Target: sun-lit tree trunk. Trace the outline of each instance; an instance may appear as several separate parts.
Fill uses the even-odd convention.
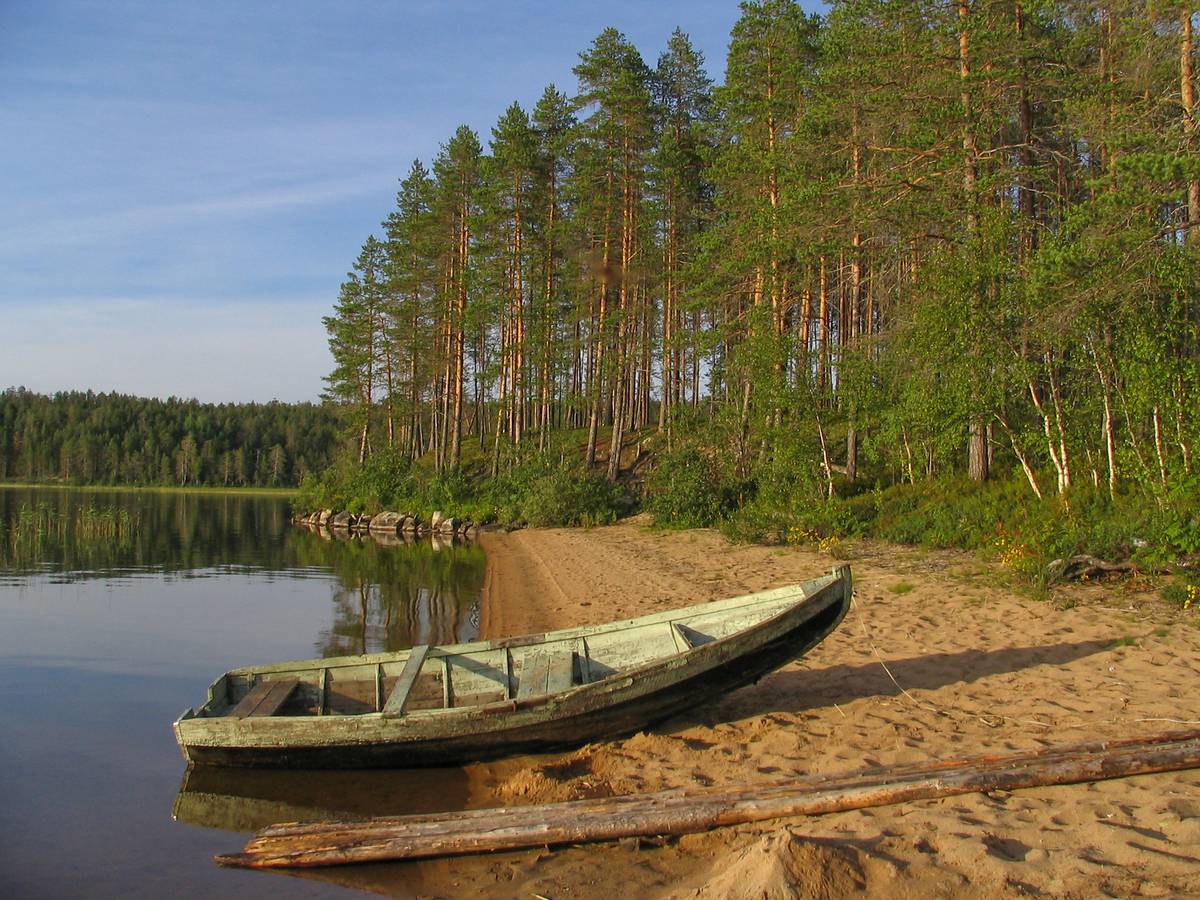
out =
[[[450,432],[447,468],[453,471],[460,466],[463,411],[465,351],[465,325],[468,289],[466,272],[470,249],[469,207],[465,200],[460,207],[459,216],[458,250],[459,268],[455,294],[455,305],[451,339],[452,387],[452,408],[449,421]]]
[[[961,0],[958,4],[959,28],[959,70],[962,87],[961,100],[963,119],[963,133],[962,137],[963,159],[962,187],[966,213],[965,226],[968,239],[974,241],[978,236],[979,226],[977,204],[978,150],[970,81],[972,75],[969,20],[971,9],[969,0]],[[973,411],[968,426],[968,476],[975,481],[987,481],[989,474],[989,458],[986,426],[978,411]]]
[[[618,297],[616,356],[616,364],[614,369],[612,431],[607,469],[607,479],[615,482],[619,474],[622,449],[626,424],[630,363],[627,342],[630,330],[630,288],[635,277],[632,262],[637,215],[636,205],[639,201],[634,181],[641,178],[634,166],[630,124],[626,123],[622,147],[621,222],[620,248],[621,268],[617,291]]]
[[[1193,61],[1193,19],[1195,12],[1190,4],[1186,4],[1181,19],[1180,64],[1180,87],[1185,149],[1192,154],[1200,153],[1200,146],[1197,141],[1198,125],[1195,94],[1195,83]],[[1187,185],[1188,240],[1192,243],[1200,242],[1200,175],[1193,175]]]

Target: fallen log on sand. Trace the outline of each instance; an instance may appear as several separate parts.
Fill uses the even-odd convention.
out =
[[[875,769],[852,774],[728,788],[705,788],[531,806],[312,824],[286,823],[263,829],[247,843],[243,853],[215,857],[221,865],[255,868],[305,867],[424,858],[658,835],[677,835],[748,822],[834,812],[971,793],[1077,783],[1200,767],[1200,729],[1136,739],[1090,743],[1017,754],[960,759],[936,764]]]
[[[1131,562],[1110,563],[1090,555],[1078,555],[1065,559],[1057,559],[1048,564],[1045,571],[1047,583],[1052,583],[1103,578],[1116,575],[1128,575],[1138,571],[1138,567]]]

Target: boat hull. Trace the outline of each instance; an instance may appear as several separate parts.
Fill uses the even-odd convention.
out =
[[[754,681],[809,651],[837,627],[849,607],[851,588],[848,569],[841,576],[800,604],[745,631],[697,648],[665,663],[618,675],[556,695],[491,704],[437,721],[364,716],[260,720],[252,743],[236,730],[246,726],[234,719],[222,734],[222,719],[181,719],[174,728],[188,761],[202,765],[284,768],[398,768],[454,765],[515,754],[555,751],[638,732]]]

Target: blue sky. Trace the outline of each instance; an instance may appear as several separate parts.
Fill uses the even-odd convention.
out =
[[[358,249],[390,210],[398,181],[416,156],[428,162],[459,123],[467,123],[486,141],[495,120],[513,99],[530,108],[549,82],[571,93],[576,57],[606,25],[623,30],[652,64],[677,24],[705,52],[711,77],[721,80],[729,30],[739,14],[734,0],[568,2],[564,0],[270,2],[251,0],[0,0],[0,278],[0,387],[23,385],[38,391],[88,389],[222,401],[316,399],[330,365],[322,322]]]

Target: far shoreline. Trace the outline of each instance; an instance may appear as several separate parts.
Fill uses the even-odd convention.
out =
[[[194,494],[291,497],[298,493],[299,487],[279,488],[250,486],[238,487],[212,486],[190,486],[71,484],[48,482],[28,482],[0,481],[0,489],[29,489],[75,491],[133,492],[175,494]]]

